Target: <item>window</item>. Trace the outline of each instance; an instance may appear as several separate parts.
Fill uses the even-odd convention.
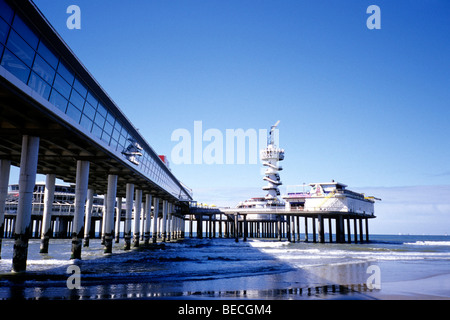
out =
[[[110,113],[108,111],[107,118],[106,116],[107,121],[109,121],[113,126],[115,122],[115,117]]]
[[[111,135],[112,134],[113,126],[107,121],[106,120],[104,127],[104,131],[109,135]]]
[[[104,131],[101,137],[101,140],[105,141],[108,145],[110,141],[110,135],[108,134]]]
[[[34,71],[45,80],[48,84],[53,84],[53,80],[55,75],[55,72],[53,68],[43,59],[38,55],[37,55],[35,59],[35,61],[33,65],[33,71]]]
[[[59,93],[63,95],[66,99],[69,99],[71,90],[71,86],[58,74],[57,73],[53,87],[58,90]]]
[[[34,49],[36,49],[39,41],[39,39],[35,34],[25,23],[18,15],[16,15],[12,26],[17,33],[20,34],[23,39]]]
[[[100,138],[102,133],[102,129],[95,124],[94,124],[92,129],[92,133],[99,138]]]
[[[15,31],[11,30],[8,40],[7,47],[18,57],[26,64],[31,67],[34,58],[35,52]]]
[[[14,12],[8,4],[6,4],[4,0],[0,0],[0,16],[4,18],[6,22],[7,22],[10,24],[14,15]]]
[[[89,104],[91,103],[86,102],[84,108],[83,113],[91,119],[94,119],[95,115],[95,108],[94,108]]]
[[[107,112],[103,105],[100,102],[97,109],[97,112],[101,114],[105,119],[107,115]]]
[[[74,84],[73,86],[83,98],[86,98],[87,92],[87,90],[83,84],[76,78],[75,79]]]
[[[73,74],[66,68],[64,64],[60,62],[59,66],[58,67],[57,72],[71,85],[73,84],[74,78]]]
[[[97,112],[95,119],[95,124],[97,124],[103,131],[104,122],[105,124],[105,119],[98,113]]]
[[[55,90],[52,90],[51,96],[49,101],[54,105],[60,109],[61,111],[65,112],[68,102],[64,97]]]
[[[28,85],[29,86],[40,95],[47,100],[48,100],[50,94],[51,88],[41,77],[36,74],[37,73],[32,72],[30,78]]]
[[[77,91],[73,90],[72,91],[70,99],[70,102],[74,104],[79,110],[82,110],[84,106],[84,100],[83,98]]]
[[[27,83],[30,72],[30,69],[13,54],[8,50],[6,48],[0,65],[10,72],[23,82]]]
[[[0,42],[4,44],[6,43],[6,39],[10,28],[8,24],[1,19],[0,20]]]
[[[39,44],[37,52],[38,52],[41,57],[55,69],[57,68],[58,62],[58,58],[52,53],[50,49],[49,50],[42,41]]]
[[[113,132],[112,136],[115,140],[119,140],[120,136],[120,131],[116,130],[116,127]],[[119,128],[120,130],[120,127]]]
[[[93,96],[91,92],[88,92],[87,99],[87,100],[94,108],[95,110],[97,107],[98,103],[97,99]]]
[[[79,123],[81,115],[81,111],[73,105],[70,103],[69,103],[66,114],[71,118],[75,120],[78,124]]]
[[[83,127],[89,131],[90,132],[92,127],[92,123],[93,123],[91,119],[90,119],[84,115],[82,115],[80,123],[82,127]]]

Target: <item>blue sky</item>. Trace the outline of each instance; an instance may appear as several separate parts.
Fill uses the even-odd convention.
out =
[[[237,0],[105,1],[72,0],[68,1],[35,0],[36,4],[88,69],[158,153],[169,155],[176,142],[170,141],[173,130],[184,128],[193,133],[194,121],[202,121],[203,130],[214,128],[223,132],[227,129],[267,129],[280,119],[280,146],[287,150],[281,176],[284,186],[335,179],[357,191],[371,193],[384,199],[375,208],[379,216],[372,231],[378,233],[450,233],[450,46],[450,3],[446,1],[362,1]],[[264,195],[260,165],[177,165],[171,164],[172,172],[193,190],[197,200],[220,205],[233,205],[248,197]],[[381,10],[381,30],[369,30],[366,26],[367,6],[377,4]],[[66,8],[73,3],[81,8],[81,30],[68,30]]]

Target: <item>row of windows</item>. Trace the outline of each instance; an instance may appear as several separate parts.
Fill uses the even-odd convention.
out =
[[[115,151],[121,152],[126,149],[130,142],[135,139],[122,124],[69,68],[49,48],[5,2],[4,0],[0,0],[0,65],[18,78],[80,125],[86,130],[107,144]],[[173,194],[177,194],[181,190],[174,181],[148,153],[144,151],[139,163],[140,170],[151,179]]]

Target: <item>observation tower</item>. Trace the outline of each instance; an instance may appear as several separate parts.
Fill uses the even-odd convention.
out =
[[[282,166],[279,166],[278,162],[284,160],[284,149],[279,149],[275,142],[274,134],[276,127],[279,125],[280,121],[277,121],[275,125],[272,126],[268,135],[267,143],[267,147],[260,151],[260,158],[264,166],[266,167],[264,180],[269,183],[263,187],[263,190],[268,192],[264,198],[270,203],[267,204],[279,204],[280,202],[278,196],[280,196],[280,192],[279,187],[282,183],[278,172],[282,170]]]

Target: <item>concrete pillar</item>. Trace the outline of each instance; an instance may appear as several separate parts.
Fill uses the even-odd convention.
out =
[[[308,240],[309,237],[308,236],[308,220],[306,219],[308,219],[306,216],[304,222],[305,220],[305,242],[308,242],[309,238]]]
[[[115,233],[115,243],[119,243],[120,239],[120,224],[121,220],[122,204],[122,199],[123,198],[119,197],[116,199],[117,205],[115,212],[116,210],[115,228],[114,227]]]
[[[333,241],[333,237],[332,224],[332,220],[330,217],[328,220],[329,236],[329,242],[332,243]],[[336,224],[336,229],[338,228]],[[338,237],[335,238],[338,239]],[[337,235],[337,232],[336,233]]]
[[[324,231],[324,220],[323,215],[318,215],[318,227],[319,241],[320,243],[324,243],[325,242]]]
[[[197,223],[197,237],[198,239],[202,239],[203,237],[203,216],[202,214],[198,214],[196,217]]]
[[[212,239],[212,226],[213,222],[212,219],[212,215],[209,215],[208,228],[208,233],[209,233],[208,235],[209,239]]]
[[[336,224],[339,225],[340,234],[339,239],[339,243],[344,243],[345,241],[345,231],[344,222],[344,218],[341,214],[336,220]]]
[[[139,247],[139,242],[140,232],[139,234],[140,228],[140,219],[142,204],[142,190],[136,189],[135,192],[135,196],[134,217],[134,228],[133,241],[133,245],[134,249]]]
[[[166,242],[167,238],[167,224],[168,206],[168,202],[167,200],[163,200],[163,213],[161,230],[162,236],[162,241],[165,242]]]
[[[44,195],[44,201],[43,216],[41,236],[40,253],[48,253],[49,239],[51,235],[51,217],[54,198],[55,184],[56,178],[55,174],[46,174],[46,181]]]
[[[297,232],[297,240],[299,243],[301,239],[300,234],[301,229],[300,228],[300,217],[298,216],[296,216]]]
[[[144,234],[145,220],[146,212],[145,214],[145,209],[146,205],[144,201],[143,200],[141,208],[140,221],[140,234],[139,232],[140,237],[140,241],[143,242],[144,240]],[[143,193],[143,199],[145,198]]]
[[[316,243],[316,219],[314,216],[312,219],[312,227],[313,231],[312,229],[313,237],[313,242]]]
[[[278,226],[277,229],[278,233],[278,237],[279,241],[282,241],[282,233],[281,224],[282,216],[280,215],[277,216],[278,220],[277,222]]]
[[[1,159],[0,162],[0,258],[1,260],[2,239],[4,234],[5,228],[5,218],[6,200],[8,193],[8,188],[10,172],[11,162],[10,160]]]
[[[152,239],[152,243],[156,243],[157,242],[158,226],[159,205],[159,198],[157,198],[155,197],[153,201],[154,210],[153,215],[153,224]]]
[[[93,206],[94,196],[95,190],[91,189],[88,189],[87,193],[87,197],[85,211],[85,217],[84,238],[84,242],[83,246],[85,247],[89,247],[89,242],[91,231],[91,220]]]
[[[347,220],[347,229],[348,243],[351,243],[351,231],[350,218],[347,217],[346,222]]]
[[[357,237],[358,239],[357,234],[357,220],[358,219],[354,218],[354,241],[356,244],[358,240]]]
[[[167,241],[171,241],[171,240],[173,237],[173,220],[172,207],[172,203],[168,202],[167,207]]]
[[[286,233],[287,239],[290,243],[292,241],[291,232],[291,220],[290,215],[286,215],[285,217],[286,221]]]
[[[28,242],[30,234],[30,229],[33,195],[35,183],[39,150],[39,137],[35,137],[24,135],[22,138],[22,144],[19,181],[19,195],[15,225],[14,239],[15,239],[13,251],[12,268],[12,272],[20,272],[26,270],[26,266],[28,250]]]
[[[369,242],[369,227],[368,220],[370,219],[366,218],[365,219],[366,238],[366,242]]]
[[[295,242],[295,236],[296,238],[295,232],[296,234],[295,229],[295,216],[290,215],[292,216],[290,216],[291,226],[291,240],[294,244]]]
[[[360,243],[363,243],[364,241],[363,223],[362,220],[364,219],[360,218],[358,219],[359,221],[359,227],[360,235],[359,233],[360,237]]]
[[[243,240],[244,242],[247,241],[248,227],[247,218],[246,220],[247,216],[248,215],[244,214],[243,217],[244,230],[243,231]]]
[[[150,239],[151,218],[151,216],[152,198],[152,194],[146,194],[145,197],[145,212],[144,210],[145,216],[144,235],[144,245],[149,245]]]
[[[235,242],[238,242],[239,241],[238,237],[239,239],[239,214],[237,213],[235,213],[234,218],[234,226],[235,238]]]
[[[75,193],[74,214],[72,230],[72,252],[71,259],[81,259],[82,239],[84,235],[84,224],[85,202],[86,202],[88,185],[90,163],[88,161],[84,161],[78,160],[77,163],[76,180]]]
[[[101,245],[104,245],[105,243],[104,237],[105,233],[105,230],[106,226],[105,226],[107,207],[107,203],[106,198],[107,200],[107,194],[104,194],[103,197],[102,215],[101,224],[101,236],[100,234],[101,241]]]
[[[131,224],[133,207],[134,191],[134,184],[128,183],[126,185],[126,213],[124,231],[124,235],[125,245],[124,250],[130,250],[131,244]]]
[[[115,204],[117,193],[117,186],[118,176],[110,174],[108,177],[108,188],[106,200],[106,207],[107,209],[105,217],[105,243],[104,254],[108,254],[112,253],[113,240],[114,224],[114,218]]]

